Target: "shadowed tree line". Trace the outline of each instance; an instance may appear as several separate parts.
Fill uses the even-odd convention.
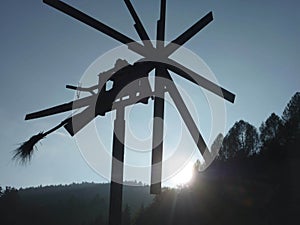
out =
[[[249,123],[242,120],[235,123],[225,136],[219,134],[211,147],[213,154],[217,154],[217,149],[220,148],[217,158],[207,170],[200,172],[201,166],[199,162],[195,164],[194,181],[187,187],[180,190],[170,189],[163,192],[160,196],[156,196],[152,204],[145,208],[141,208],[139,216],[132,223],[136,225],[165,224],[179,225],[184,224],[190,225],[233,224],[260,224],[264,225],[269,224],[279,225],[286,224],[294,224],[298,217],[300,197],[299,193],[300,187],[299,176],[300,166],[300,94],[298,91],[292,98],[285,108],[281,117],[273,113],[264,121],[258,129]]]
[[[29,188],[16,190],[15,188],[7,187],[3,190],[0,186],[0,225],[60,225],[96,225],[107,224],[108,219],[109,197],[109,184],[80,183],[82,184],[63,185]],[[132,219],[137,213],[142,204],[147,205],[151,203],[153,199],[149,194],[149,186],[145,186],[137,182],[129,182],[132,186],[124,186],[123,225],[130,225]]]

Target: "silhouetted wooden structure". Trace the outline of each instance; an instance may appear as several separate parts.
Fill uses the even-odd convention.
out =
[[[127,106],[140,103],[147,104],[150,99],[154,99],[154,112],[151,182],[151,194],[159,194],[161,190],[163,141],[164,100],[165,92],[169,93],[174,102],[201,154],[209,158],[209,152],[206,144],[200,133],[169,72],[169,70],[188,80],[212,92],[230,102],[234,102],[235,95],[213,83],[200,75],[168,57],[173,53],[214,19],[211,11],[174,40],[165,45],[165,40],[166,0],[161,0],[160,18],[157,23],[156,47],[151,41],[137,14],[129,0],[125,0],[126,5],[135,23],[135,28],[143,44],[135,41],[121,33],[67,4],[58,0],[44,0],[43,2],[76,19],[128,46],[129,49],[144,57],[132,65],[123,60],[118,60],[114,68],[99,75],[99,84],[86,88],[67,85],[66,87],[70,89],[88,92],[92,95],[47,109],[26,115],[26,120],[35,119],[84,107],[84,110],[63,121],[59,125],[48,131],[34,136],[17,149],[16,155],[24,159],[30,157],[36,142],[55,130],[63,126],[73,136],[97,116],[103,116],[107,113],[116,110],[116,116],[114,124],[113,153],[111,180],[110,202],[109,225],[120,225],[122,216],[122,193],[125,126],[124,113]],[[149,74],[155,68],[155,79],[154,90],[151,90],[148,78]],[[107,81],[113,81],[113,86],[109,91],[106,87]],[[123,66],[118,66],[119,62]]]

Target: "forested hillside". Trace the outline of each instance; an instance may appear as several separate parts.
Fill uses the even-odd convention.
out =
[[[300,93],[298,92],[292,98],[280,116],[273,113],[257,128],[242,119],[234,124],[225,137],[220,134],[212,145],[212,152],[216,154],[217,147],[221,147],[216,159],[209,168],[201,172],[201,165],[196,162],[194,172],[194,179],[188,186],[180,189],[165,189],[161,195],[157,195],[153,200],[149,193],[149,187],[141,185],[124,187],[124,200],[123,225],[151,225],[155,224],[194,225],[230,224],[257,225],[277,225],[296,224],[299,211],[300,195],[300,182],[298,173],[300,169]],[[0,191],[0,209],[2,225],[25,224],[82,225],[107,224],[109,184],[94,184],[84,183],[65,186],[55,186],[23,189],[17,190],[10,187]]]
[[[1,190],[0,205],[0,211],[1,219],[0,224],[5,225],[21,224],[40,225],[61,225],[83,225],[106,224],[107,220],[109,204],[109,192],[110,184],[105,184],[84,183],[78,184],[40,187],[21,189],[17,190],[6,186],[6,190]],[[153,198],[150,194],[149,187],[134,182],[135,186],[124,186],[124,217],[133,218],[141,206],[146,206],[151,203]]]
[[[218,146],[221,148],[217,158],[209,168],[203,172],[199,172],[199,168],[195,168],[194,180],[189,187],[179,190],[169,190],[156,197],[154,201],[149,207],[141,209],[139,216],[134,224],[139,225],[158,224],[187,225],[238,224],[248,225],[259,224],[263,225],[270,224],[278,225],[297,224],[298,216],[300,209],[300,182],[299,178],[300,164],[300,93],[298,92],[292,98],[285,108],[281,117],[273,113],[258,129],[243,120],[236,122],[225,137],[219,135],[213,144],[212,150]]]

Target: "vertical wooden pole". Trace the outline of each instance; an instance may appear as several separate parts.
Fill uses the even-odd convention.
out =
[[[111,181],[110,192],[110,198],[109,221],[109,225],[121,225],[122,221],[122,202],[123,180],[123,172],[124,152],[125,130],[125,119],[124,121],[125,114],[125,110],[122,106],[116,110],[116,118],[114,122],[113,148],[113,152],[112,153],[113,157],[112,162]]]
[[[161,193],[162,164],[163,146],[163,140],[164,118],[164,106],[165,108],[164,98],[165,90],[164,85],[159,78],[159,76],[163,77],[164,72],[165,68],[156,68],[155,81],[155,85],[154,90],[155,88],[154,108],[153,135],[152,160],[151,175],[151,179],[150,194],[157,194]],[[161,50],[164,48],[165,32],[166,5],[166,0],[161,0],[160,13],[160,18],[157,23],[157,43],[156,48]]]
[[[155,89],[156,89],[155,93],[160,96],[155,96],[154,101],[154,114],[153,129],[152,156],[151,179],[150,193],[153,194],[157,194],[161,193],[161,189],[162,169],[162,163],[163,145],[163,141],[164,119],[164,92],[163,88],[158,85],[159,81],[155,83]],[[158,70],[158,69],[156,71],[160,72]]]

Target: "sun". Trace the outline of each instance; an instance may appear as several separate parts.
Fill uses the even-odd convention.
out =
[[[180,186],[188,184],[192,179],[193,178],[193,174],[194,168],[193,170],[193,165],[194,164],[190,163],[183,168],[182,168],[180,172],[175,175],[172,179],[172,183],[177,186]]]

